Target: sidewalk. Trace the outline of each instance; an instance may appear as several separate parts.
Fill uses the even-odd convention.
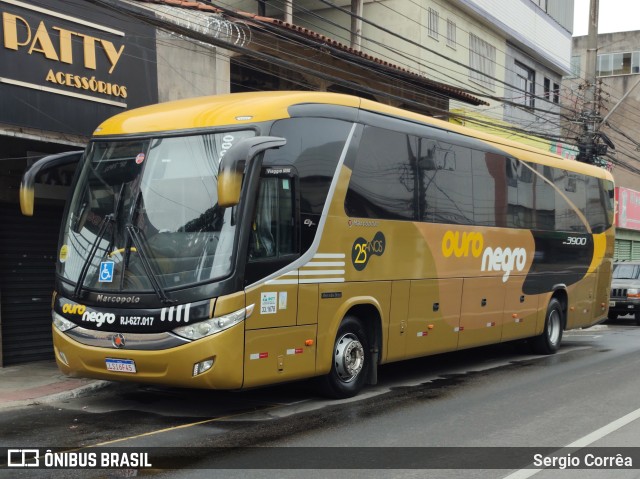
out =
[[[71,378],[66,376],[59,371],[54,360],[30,363],[0,368],[0,410],[37,403],[42,403],[76,397],[95,389],[105,386],[109,382],[99,380]]]

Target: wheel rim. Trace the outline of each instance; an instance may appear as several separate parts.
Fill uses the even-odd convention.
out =
[[[348,383],[356,379],[356,378],[362,370],[364,365],[364,349],[357,336],[351,333],[347,333],[341,337],[336,341],[334,362],[337,374],[341,381]]]
[[[547,333],[550,345],[556,345],[559,341],[561,330],[561,320],[559,310],[555,309],[550,312],[548,319]]]

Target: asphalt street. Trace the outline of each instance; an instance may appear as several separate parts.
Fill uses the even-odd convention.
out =
[[[133,473],[147,477],[334,477],[337,470],[345,477],[423,477],[429,454],[441,453],[452,467],[433,471],[436,477],[550,478],[555,477],[639,477],[638,469],[543,470],[514,459],[520,453],[533,460],[535,453],[577,454],[584,447],[615,454],[638,454],[627,447],[640,445],[639,408],[640,329],[624,319],[587,330],[566,332],[561,350],[554,356],[533,356],[521,345],[494,346],[382,366],[378,384],[352,400],[330,401],[317,396],[311,381],[241,392],[197,391],[111,383],[84,396],[0,412],[0,444],[12,447],[55,447],[86,452],[115,447],[148,452],[159,467],[102,471],[75,470],[61,471],[36,470],[6,477],[122,477],[113,474]],[[632,467],[640,468],[640,456]],[[167,472],[167,464],[179,469]]]

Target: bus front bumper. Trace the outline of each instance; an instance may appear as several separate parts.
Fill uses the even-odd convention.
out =
[[[52,326],[54,348],[57,365],[62,372],[69,376],[93,378],[118,381],[126,381],[192,388],[215,389],[240,389],[243,383],[244,324],[242,323],[214,335],[168,349],[150,350],[126,349],[126,342],[123,349],[91,346],[77,341]],[[211,368],[197,375],[195,366],[206,361],[212,361]],[[122,369],[122,371],[109,370],[108,367]]]

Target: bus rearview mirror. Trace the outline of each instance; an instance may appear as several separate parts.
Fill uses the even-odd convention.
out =
[[[261,153],[269,149],[280,148],[286,144],[286,139],[277,137],[263,136],[243,139],[225,153],[220,162],[218,177],[218,205],[222,207],[231,207],[239,204],[243,178],[249,167],[253,167],[255,163],[255,158]]]
[[[20,186],[19,197],[21,211],[24,216],[33,216],[35,204],[35,182],[38,175],[47,171],[53,169],[72,164],[77,164],[82,157],[83,151],[73,151],[46,156],[37,161],[30,167],[23,174]]]

